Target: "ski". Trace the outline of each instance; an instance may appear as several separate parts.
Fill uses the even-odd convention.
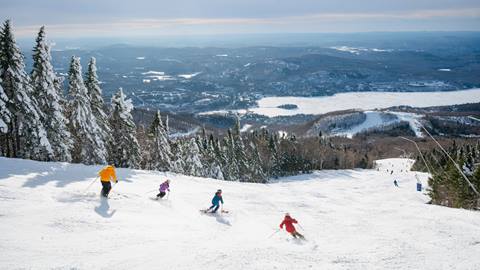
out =
[[[227,210],[223,210],[213,213],[214,212],[209,212],[209,209],[202,209],[198,211],[202,212],[200,213],[207,214],[217,214],[219,213],[222,214],[220,213],[227,214],[231,212]]]

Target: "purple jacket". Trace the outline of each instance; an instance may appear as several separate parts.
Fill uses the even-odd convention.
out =
[[[162,192],[166,192],[166,190],[170,191],[169,188],[169,183],[165,181],[166,182],[163,182],[160,186],[160,187],[159,191]]]

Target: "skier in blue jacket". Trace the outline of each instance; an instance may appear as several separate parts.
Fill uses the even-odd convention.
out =
[[[208,208],[205,212],[216,213],[220,206],[220,201],[223,205],[224,202],[222,196],[222,191],[220,188],[215,194],[212,200],[212,206]]]

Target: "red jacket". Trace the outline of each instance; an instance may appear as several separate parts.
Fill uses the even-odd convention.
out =
[[[283,229],[283,225],[285,225],[287,232],[292,233],[296,231],[295,226],[294,228],[293,223],[297,223],[297,220],[294,219],[289,216],[285,216],[284,220],[283,221],[280,225],[280,228]]]

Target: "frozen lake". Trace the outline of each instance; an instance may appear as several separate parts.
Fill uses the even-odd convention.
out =
[[[331,96],[309,97],[297,97],[293,96],[279,97],[266,97],[257,101],[258,106],[244,110],[240,110],[234,111],[243,114],[249,112],[270,117],[281,116],[288,116],[300,114],[323,114],[335,111],[353,109],[370,110],[386,108],[396,106],[406,105],[416,107],[446,106],[450,105],[472,103],[480,102],[480,89],[475,89],[440,92],[357,92],[341,93]],[[225,113],[228,111],[209,111],[201,114],[220,114]],[[283,105],[296,105],[296,108],[279,108]]]
[[[279,116],[286,116],[300,114],[322,114],[334,111],[354,109],[370,110],[405,105],[416,107],[444,106],[451,105],[480,102],[480,89],[465,90],[442,92],[356,92],[336,94],[332,96],[312,97],[266,97],[259,100],[257,108],[250,108],[249,111],[258,114],[270,117]],[[292,104],[297,105],[297,109],[286,109],[277,107],[285,104]]]

